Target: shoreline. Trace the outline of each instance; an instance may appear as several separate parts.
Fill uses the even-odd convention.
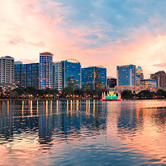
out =
[[[12,99],[8,98],[10,99],[0,99],[0,101],[27,101],[25,100],[29,101],[27,100],[38,101],[44,101],[48,100],[53,101],[63,101],[78,100],[84,101],[91,100],[95,100],[99,101],[102,99],[97,99],[89,98],[85,99],[79,98],[67,98],[69,99],[64,98],[58,99],[59,98],[55,99]],[[156,99],[122,99],[122,101],[132,101],[147,100],[166,100],[166,99],[162,98],[157,98],[159,99],[154,98]]]

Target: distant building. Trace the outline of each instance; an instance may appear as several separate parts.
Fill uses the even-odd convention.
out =
[[[14,58],[9,56],[4,56],[6,57],[1,57],[0,60],[0,84],[10,84],[14,83]]]
[[[54,80],[53,78],[54,82],[54,83],[53,86],[54,84],[53,88],[59,90],[57,91],[62,91],[62,63],[60,62],[55,62],[54,65],[54,73],[53,71],[54,75],[53,73]]]
[[[92,67],[82,68],[82,88],[85,90],[91,90],[104,89],[106,88],[107,80],[107,72],[106,68],[99,66],[101,67],[97,67],[96,66]]]
[[[39,89],[53,88],[53,54],[49,52],[42,52],[44,53],[40,53],[39,71]]]
[[[126,65],[124,66],[117,66],[117,86],[135,86],[136,80],[136,66],[134,65]]]
[[[28,64],[15,64],[15,81],[16,85],[18,85],[20,87],[33,87],[38,89],[39,87],[39,63],[32,63]]]
[[[156,90],[157,86],[157,81],[153,79],[143,79],[145,80],[141,80],[141,89],[143,90],[147,89],[148,90],[154,89],[154,92]]]
[[[115,78],[107,78],[107,88],[114,88],[117,84],[117,79]]]
[[[80,62],[79,62],[75,59],[67,59],[69,60],[61,61],[62,69],[62,88],[69,87],[73,87],[74,89],[81,88],[81,66]],[[61,70],[61,65],[59,69]],[[61,79],[60,76],[59,78]],[[60,70],[59,72],[61,72]],[[59,82],[61,82],[60,80]]]
[[[141,84],[141,80],[145,79],[144,78],[143,71],[141,67],[142,66],[138,66],[136,69],[136,86],[139,86]]]
[[[166,73],[164,71],[161,71],[157,72],[155,74],[151,74],[150,78],[151,76],[151,79],[155,79],[157,82],[157,87],[160,88],[166,88]]]

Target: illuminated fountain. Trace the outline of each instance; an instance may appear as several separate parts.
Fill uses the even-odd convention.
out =
[[[110,91],[106,96],[104,91],[104,93],[102,93],[102,97],[101,101],[122,101],[121,97],[119,95],[119,97],[115,95],[116,94],[112,91]]]

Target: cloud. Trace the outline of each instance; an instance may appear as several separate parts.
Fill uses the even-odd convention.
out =
[[[159,64],[155,64],[152,66],[158,67],[162,67],[166,68],[166,63],[161,63]]]
[[[77,58],[82,64],[82,66],[101,65],[108,67],[108,75],[116,75],[116,65],[122,65],[131,63],[142,66],[147,76],[156,69],[153,65],[156,64],[160,64],[166,61],[165,55],[166,49],[166,26],[165,22],[166,12],[165,8],[166,2],[159,0],[158,1],[152,0],[141,2],[137,0],[118,0],[116,1],[112,0],[106,1],[100,0],[82,1],[68,0],[70,1],[60,0],[30,0],[26,1],[18,0],[14,0],[6,1],[0,0],[0,18],[1,24],[0,37],[0,54],[3,56],[7,54],[16,58],[14,59],[26,59],[31,61],[38,59],[39,53],[43,51],[49,51],[55,54],[54,59],[55,61],[62,60],[69,58]]]
[[[41,41],[36,43],[34,42],[26,42],[24,39],[20,38],[15,38],[17,39],[13,39],[8,42],[10,46],[11,45],[16,45],[21,44],[28,45],[36,47],[36,46],[39,47],[43,47],[46,45]]]

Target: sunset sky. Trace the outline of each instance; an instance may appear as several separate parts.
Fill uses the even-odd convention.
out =
[[[1,23],[0,32],[0,56],[8,55],[13,57],[17,60],[21,60],[25,63],[39,61],[39,53],[45,51],[51,51],[54,55],[54,61],[64,60],[68,58],[75,58],[81,62],[82,67],[103,65],[108,69],[108,76],[116,76],[116,65],[122,65],[133,64],[142,66],[146,78],[148,78],[150,73],[156,72],[160,70],[166,70],[166,1],[162,0],[0,0],[0,19]]]

